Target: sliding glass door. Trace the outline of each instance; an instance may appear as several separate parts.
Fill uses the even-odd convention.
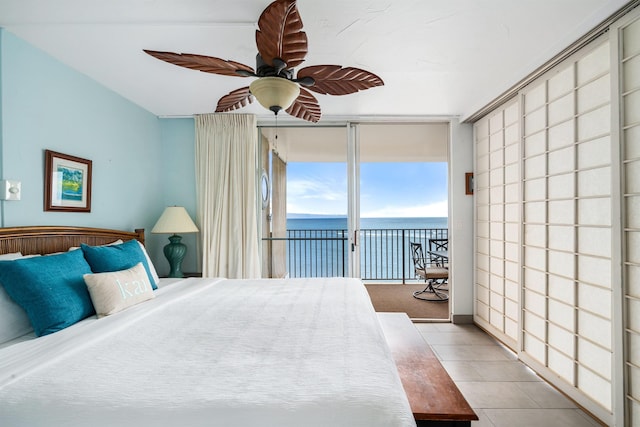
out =
[[[312,277],[345,276],[361,278],[367,281],[403,283],[414,279],[413,268],[408,246],[410,239],[427,242],[430,237],[447,238],[447,167],[448,123],[394,124],[351,124],[341,126],[323,127],[263,128],[263,158],[270,160],[262,165],[269,176],[272,190],[263,214],[263,236],[265,240],[263,263],[270,267],[262,269],[266,277]]]
[[[358,175],[356,179],[358,215],[358,240],[360,276],[366,283],[387,284],[416,283],[410,248],[410,243],[421,243],[428,258],[429,243],[431,239],[448,239],[448,165],[447,158],[448,136],[448,123],[418,123],[386,124],[365,123],[357,125],[356,162]]]
[[[348,143],[347,125],[342,126],[263,128],[263,158],[270,157],[264,167],[270,171],[271,193],[269,202],[263,214],[263,264],[272,268],[263,270],[265,277],[309,277],[358,276],[352,271],[349,213]]]

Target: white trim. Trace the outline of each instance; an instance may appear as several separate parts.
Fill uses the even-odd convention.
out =
[[[626,399],[625,382],[625,331],[624,277],[622,265],[623,259],[623,243],[624,237],[622,224],[625,223],[622,192],[622,151],[621,114],[623,101],[620,89],[621,65],[621,24],[617,23],[611,27],[609,37],[610,45],[611,123],[611,140],[620,142],[611,144],[611,171],[612,225],[611,229],[612,241],[611,253],[612,257],[611,269],[612,279],[612,339],[612,425],[620,425],[624,424]],[[624,21],[628,22],[628,16]],[[615,285],[620,282],[620,286]]]
[[[616,206],[619,210],[620,223],[618,227],[620,231],[620,239],[616,248],[620,251],[620,265],[616,266],[620,271],[621,282],[623,286],[619,289],[620,293],[616,295],[616,303],[620,307],[614,307],[619,314],[613,333],[614,342],[618,345],[621,350],[614,359],[615,363],[613,374],[615,379],[619,381],[620,385],[615,391],[614,398],[615,420],[626,420],[630,425],[639,421],[631,418],[632,410],[631,405],[639,403],[631,395],[631,390],[635,390],[636,397],[638,384],[631,384],[633,378],[626,366],[630,359],[637,358],[637,355],[627,355],[627,350],[629,334],[637,334],[637,331],[627,332],[627,324],[635,313],[627,312],[627,288],[628,284],[627,269],[622,267],[628,264],[626,247],[628,243],[628,233],[626,229],[628,222],[626,204],[630,194],[626,191],[625,162],[625,153],[622,147],[626,146],[625,133],[621,130],[633,123],[624,123],[624,114],[625,96],[632,92],[623,93],[621,81],[624,66],[620,65],[623,59],[621,50],[623,45],[622,32],[625,28],[633,24],[640,25],[640,9],[622,19],[612,30],[611,38],[617,42],[618,48],[612,61],[616,68],[616,84],[612,81],[612,93],[616,94],[618,102],[616,106],[617,116],[612,116],[617,124],[617,140],[621,142],[618,147],[618,159],[620,163],[617,173],[619,194],[619,202]]]
[[[360,141],[359,126],[349,123],[347,126],[348,137],[347,138],[347,167],[348,175],[347,179],[348,183],[348,234],[349,234],[347,250],[349,254],[349,277],[361,278],[360,263],[360,244],[359,240],[360,218]]]

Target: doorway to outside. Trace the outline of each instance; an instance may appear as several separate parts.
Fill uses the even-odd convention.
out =
[[[378,311],[407,311],[411,317],[449,319],[448,303],[431,303],[413,298],[413,291],[425,288],[424,282],[416,280],[409,247],[411,242],[421,242],[426,248],[430,237],[446,238],[448,234],[447,207],[447,171],[448,123],[392,124],[376,124],[369,123],[330,127],[279,128],[277,132],[272,128],[263,128],[263,167],[271,185],[271,192],[263,210],[263,276],[268,277],[294,277],[345,276],[363,278]]]

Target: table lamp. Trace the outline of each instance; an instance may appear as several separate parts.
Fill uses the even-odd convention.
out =
[[[181,241],[181,237],[176,233],[194,233],[199,231],[184,207],[178,206],[171,206],[166,208],[151,231],[151,233],[158,234],[173,234],[169,238],[170,243],[164,247],[164,253],[170,265],[170,272],[168,277],[173,278],[180,278],[184,277],[181,267],[182,262],[186,254],[187,248]]]

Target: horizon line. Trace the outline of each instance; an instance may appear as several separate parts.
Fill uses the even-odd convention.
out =
[[[290,213],[286,215],[288,219],[290,215],[294,215],[308,217],[314,217],[335,218],[346,218],[349,216],[345,214],[322,214],[300,213]],[[362,216],[359,218],[412,218],[416,219],[423,218],[448,218],[448,216]]]

